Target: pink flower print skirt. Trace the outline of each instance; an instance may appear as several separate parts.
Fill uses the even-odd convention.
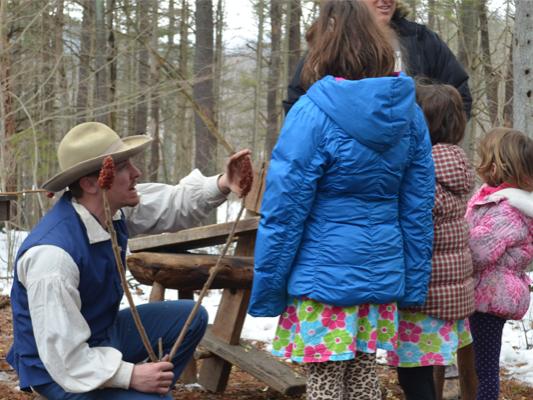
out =
[[[472,343],[472,339],[468,319],[460,320],[443,320],[435,318],[423,313],[399,310],[399,321],[398,344],[396,350],[387,352],[387,361],[389,365],[396,367],[411,367],[439,365],[444,366],[454,363],[456,355],[458,349]]]
[[[398,311],[396,303],[377,305],[364,304],[359,306],[345,307],[339,307],[325,304],[309,299],[298,299],[292,298],[280,317],[275,336],[272,344],[273,348],[272,353],[277,356],[291,359],[292,361],[305,363],[312,362],[338,361],[354,359],[356,351],[375,353],[378,348],[385,350],[394,350],[396,346],[398,326]]]

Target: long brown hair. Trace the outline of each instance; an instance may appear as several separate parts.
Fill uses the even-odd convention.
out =
[[[476,169],[480,177],[489,185],[495,187],[503,183],[515,184],[518,188],[529,191],[533,191],[533,140],[520,131],[509,128],[497,127],[488,132],[481,140],[479,144],[478,151],[480,162]]]
[[[319,17],[309,29],[306,35],[309,45],[309,51],[302,70],[302,84],[306,89],[318,80],[327,75],[331,75],[353,80],[365,78],[391,75],[394,71],[395,58],[393,49],[382,29],[375,20],[373,15],[364,3],[357,0],[328,0],[323,3]]]
[[[463,139],[467,120],[464,110],[461,95],[455,87],[445,84],[428,84],[424,82],[417,82],[416,93],[417,97],[417,101],[423,110],[429,130],[432,144],[443,143],[457,144]]]

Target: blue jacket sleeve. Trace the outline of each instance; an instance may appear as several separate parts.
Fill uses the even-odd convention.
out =
[[[261,219],[257,233],[254,258],[254,275],[252,291],[248,312],[254,316],[276,316],[282,313],[287,303],[287,282],[290,275],[292,264],[299,247],[306,219],[310,212],[315,197],[317,182],[322,175],[326,157],[322,126],[325,119],[322,113],[315,109],[314,112],[307,112],[300,101],[287,118],[281,132],[277,143],[273,150],[266,181],[266,187],[261,207]],[[306,102],[306,108],[311,107],[310,102]]]
[[[415,123],[417,134],[416,143],[411,159],[411,163],[407,167],[401,187],[399,216],[404,245],[405,269],[405,289],[404,296],[399,302],[400,307],[422,305],[426,299],[431,273],[431,266],[433,235],[432,210],[434,203],[435,179],[434,167],[431,152],[431,145],[429,133],[421,110],[417,108]]]

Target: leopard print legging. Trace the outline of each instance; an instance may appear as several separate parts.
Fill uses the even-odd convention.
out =
[[[376,372],[376,365],[375,354],[357,352],[355,359],[344,361],[334,361],[314,363],[307,364],[307,400],[377,400],[381,399],[381,392]]]

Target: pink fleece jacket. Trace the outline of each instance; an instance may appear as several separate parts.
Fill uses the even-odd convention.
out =
[[[474,270],[476,311],[493,314],[506,319],[521,319],[527,311],[530,303],[530,295],[529,288],[530,280],[526,273],[533,258],[533,194],[519,189],[511,188],[502,189],[487,195],[491,191],[484,185],[471,199],[468,204],[466,215],[470,230],[469,242],[472,256]]]

